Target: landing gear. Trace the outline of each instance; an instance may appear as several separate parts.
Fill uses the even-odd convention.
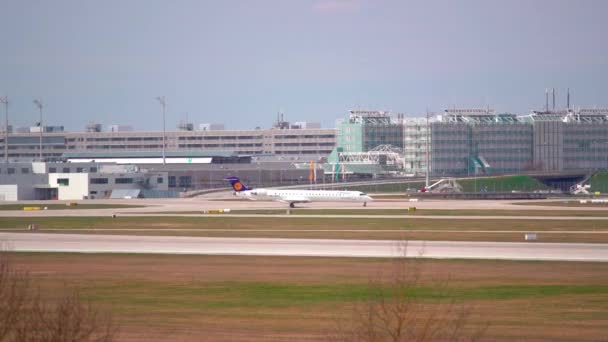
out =
[[[367,202],[364,202],[363,205],[363,207],[366,207],[367,206]]]
[[[294,203],[290,203],[289,206],[291,208],[295,208],[295,204]]]

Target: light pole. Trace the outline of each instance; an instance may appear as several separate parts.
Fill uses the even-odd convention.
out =
[[[163,96],[158,96],[160,97],[156,97],[156,98],[159,102],[162,108],[162,117],[163,125],[162,146],[162,153],[163,165],[167,164],[166,163],[165,148],[166,123],[165,116],[166,108],[166,104],[165,97]]]
[[[426,137],[425,146],[426,162],[425,183],[425,188],[428,192],[428,190],[430,183],[429,174],[430,170],[429,149],[429,137],[430,133],[429,118],[429,112],[427,107],[426,114]]]
[[[259,161],[257,165],[258,173],[258,187],[261,187],[262,178],[262,174],[261,167],[259,163]]]
[[[39,110],[40,115],[39,128],[40,128],[39,133],[39,143],[40,161],[43,161],[42,141],[43,135],[43,128],[42,115],[43,105],[40,99],[34,99],[33,102]]]
[[[5,106],[5,138],[4,143],[5,141],[4,148],[5,163],[9,164],[8,163],[8,128],[8,98],[9,97],[5,96],[4,97],[0,97],[0,103],[4,104]]]

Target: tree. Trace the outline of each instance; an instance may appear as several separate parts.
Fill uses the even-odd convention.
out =
[[[418,257],[405,257],[408,243],[404,243],[403,256],[392,261],[389,278],[387,279],[381,275],[374,279],[369,280],[369,297],[364,301],[353,304],[347,317],[338,319],[334,333],[330,334],[330,340],[336,341],[364,341],[368,342],[385,341],[399,342],[408,341],[422,342],[431,341],[478,341],[484,334],[488,326],[474,329],[468,326],[472,308],[449,299],[448,285],[449,279],[441,281],[431,281],[433,287],[423,287],[422,271],[424,266],[424,261],[421,257],[423,253],[419,253]],[[433,288],[433,299],[431,303],[422,301],[416,298],[416,293]]]
[[[28,272],[15,267],[11,259],[11,255],[4,249],[0,249],[0,341],[29,341],[34,342],[53,341],[88,341],[109,342],[115,340],[117,329],[110,314],[100,312],[90,301],[83,300],[78,289],[71,289],[65,288],[61,293],[58,300],[54,301],[42,297],[42,292],[38,289],[31,286],[32,280]]]

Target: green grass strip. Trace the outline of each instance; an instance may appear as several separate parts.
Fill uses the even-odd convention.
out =
[[[127,282],[86,288],[84,292],[90,299],[120,306],[130,306],[146,308],[160,307],[170,310],[188,309],[193,310],[202,310],[247,307],[251,308],[280,307],[366,300],[380,294],[389,297],[393,295],[392,288],[373,288],[366,284],[299,284],[247,282],[199,283],[172,284],[148,282]],[[444,288],[434,287],[413,287],[407,295],[412,299],[433,301],[440,300],[466,301],[471,300],[504,300],[573,295],[608,295],[608,286],[592,285],[501,285],[501,286],[461,287]]]

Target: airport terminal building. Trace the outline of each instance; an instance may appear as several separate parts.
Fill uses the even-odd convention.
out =
[[[574,109],[534,111],[524,116],[506,113],[498,113],[488,108],[452,108],[430,118],[412,118],[380,111],[351,110],[347,118],[338,122],[335,129],[302,124],[292,125],[279,119],[273,128],[249,130],[193,130],[189,128],[168,132],[164,135],[166,151],[180,156],[184,165],[202,155],[214,155],[214,164],[245,164],[255,162],[267,165],[269,161],[291,163],[324,162],[337,146],[344,156],[336,155],[334,162],[339,165],[341,159],[351,162],[357,158],[368,161],[376,157],[378,149],[401,154],[392,162],[403,174],[420,175],[426,173],[427,163],[433,176],[452,176],[490,174],[513,174],[525,172],[548,172],[591,171],[608,168],[608,109]],[[140,156],[160,153],[163,146],[163,133],[114,129],[104,132],[94,128],[84,132],[65,132],[59,127],[45,128],[43,133],[34,130],[26,133],[10,133],[8,139],[8,159],[14,161],[39,160],[42,144],[42,159],[48,161],[63,161],[68,156],[80,155],[84,158],[101,161],[100,155],[114,154]],[[0,134],[0,146],[4,147],[5,136]],[[372,150],[374,155],[361,155]]]
[[[331,153],[336,143],[336,129],[310,128],[291,128],[285,129],[271,128],[269,129],[243,130],[190,130],[168,131],[165,135],[165,147],[167,151],[182,152],[205,151],[217,151],[234,153],[242,155],[273,155],[306,159],[323,157]],[[61,160],[64,153],[73,152],[89,153],[108,152],[159,152],[163,145],[163,132],[116,131],[102,132],[97,131],[83,132],[51,132],[45,128],[42,138],[42,159],[47,160]],[[40,132],[29,132],[27,133],[11,133],[8,138],[8,155],[10,160],[40,159]],[[0,146],[4,147],[4,134],[0,138]]]
[[[565,172],[589,172],[608,169],[608,109],[576,109],[535,111],[525,116],[518,116],[511,114],[496,114],[490,110],[466,110],[452,109],[446,111],[430,124],[431,166],[432,174],[438,176],[493,174],[514,174],[526,172],[560,173]]]
[[[391,146],[391,150],[400,150],[401,175],[424,175],[427,167],[427,154],[430,161],[428,165],[430,174],[437,177],[512,174],[535,172],[548,173],[589,172],[608,169],[608,109],[576,109],[532,111],[529,115],[520,116],[508,113],[497,113],[491,108],[453,108],[428,118],[407,118],[402,115],[392,115],[386,112],[370,111],[351,111],[349,118],[337,124],[337,154],[331,161],[337,163],[343,160],[349,160],[350,155],[364,155],[366,160],[371,159],[379,146]],[[369,173],[376,172],[378,166],[368,167]],[[359,166],[360,174],[366,173]],[[349,164],[342,168],[348,170]]]
[[[159,190],[169,196],[194,190],[220,188],[225,185],[221,179],[229,175],[238,176],[254,187],[305,184],[312,182],[338,182],[358,178],[423,176],[428,168],[432,177],[471,176],[528,173],[587,173],[608,169],[608,109],[575,109],[534,111],[524,116],[497,112],[488,108],[453,108],[428,118],[412,118],[380,111],[351,110],[347,118],[338,122],[335,129],[324,129],[304,123],[295,125],[279,120],[273,128],[248,130],[192,129],[192,127],[168,132],[139,132],[117,128],[104,132],[96,127],[88,128],[86,132],[64,132],[61,126],[43,128],[35,127],[26,132],[10,133],[8,139],[8,163],[0,167],[0,185],[22,184],[20,191],[14,187],[6,190],[32,199],[62,197],[48,192],[47,187],[60,188],[48,181],[51,174],[89,174],[86,197],[108,197],[108,190],[94,190],[91,181],[103,164],[132,165],[149,174],[160,173],[165,175],[164,183],[159,183]],[[44,162],[56,164],[43,172],[36,167],[18,164],[40,161],[40,150]],[[153,196],[145,187],[149,185],[138,180],[131,187]],[[5,148],[5,134],[0,134],[0,147]],[[163,159],[163,138],[166,145]],[[35,189],[27,184],[39,185]]]
[[[308,183],[310,170],[299,166],[314,161],[322,161],[335,147],[336,134],[334,129],[321,129],[320,125],[301,122],[292,124],[280,120],[273,128],[249,130],[225,130],[210,126],[196,131],[192,127],[168,132],[138,132],[131,129],[112,126],[109,131],[102,132],[99,125],[89,125],[86,132],[64,132],[62,127],[44,128],[42,133],[37,126],[8,135],[8,163],[0,164],[0,199],[63,199],[106,198],[112,196],[112,190],[139,190],[127,196],[160,197],[176,197],[199,190],[224,188],[227,184],[222,180],[227,176],[238,176],[254,187],[302,184]],[[99,176],[100,170],[108,170],[109,166],[133,167],[138,170],[130,177],[120,177],[117,184],[111,174]],[[1,152],[5,152],[5,135],[3,131],[0,137]],[[314,173],[321,179],[323,170]]]
[[[435,119],[430,125],[430,141],[431,169],[433,175],[441,176],[487,174],[510,174],[533,170],[533,125],[520,119],[514,114],[495,114],[492,110],[476,109],[449,109]]]

